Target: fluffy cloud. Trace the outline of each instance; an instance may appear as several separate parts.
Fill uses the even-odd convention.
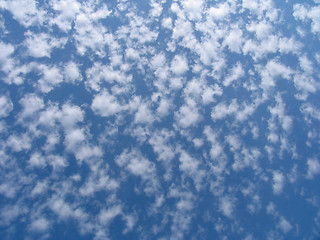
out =
[[[106,91],[103,92],[95,96],[93,100],[91,105],[91,109],[97,114],[104,117],[108,117],[113,115],[121,111],[121,105],[120,105],[115,97]]]
[[[277,195],[282,193],[283,191],[284,186],[285,182],[285,178],[283,174],[282,173],[278,171],[274,171],[273,174],[273,184],[272,186],[274,194],[278,194]]]
[[[0,99],[0,117],[4,117],[8,116],[10,112],[11,112],[13,108],[13,104],[9,98],[5,96],[1,96]]]
[[[174,74],[178,75],[182,75],[183,74],[189,69],[187,60],[184,56],[178,55],[176,55],[172,61],[171,64],[171,70]]]
[[[316,159],[308,159],[307,164],[308,167],[307,178],[312,179],[313,179],[315,175],[320,174],[320,164],[318,160]]]

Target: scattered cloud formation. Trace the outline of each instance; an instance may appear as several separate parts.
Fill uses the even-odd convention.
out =
[[[298,3],[289,1],[259,0],[240,0],[216,1],[194,0],[105,1],[51,0],[45,2],[33,0],[0,0],[0,239],[62,239],[70,237],[83,239],[311,239],[318,230],[319,215],[318,185],[320,174],[319,148],[320,138],[319,130],[320,112],[319,96],[320,84],[320,9],[318,0]]]

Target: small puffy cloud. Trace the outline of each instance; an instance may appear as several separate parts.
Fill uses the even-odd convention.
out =
[[[263,87],[271,87],[276,85],[275,82],[276,79],[280,77],[289,80],[293,72],[290,68],[275,60],[270,60],[266,65],[266,66],[261,72],[262,81],[261,83]]]
[[[33,0],[19,0],[15,1],[3,1],[0,6],[7,10],[11,12],[14,18],[22,25],[26,27],[29,27],[34,24],[40,24],[44,21],[45,17],[45,11],[41,9],[37,8],[37,1]]]
[[[295,4],[294,7],[294,11],[293,16],[297,19],[304,21],[307,19],[309,19],[312,21],[311,26],[311,31],[315,34],[319,34],[320,32],[320,7],[318,6],[307,8],[304,6],[300,4]]]
[[[176,119],[179,126],[183,128],[187,128],[195,125],[201,120],[201,116],[194,100],[190,99],[188,99],[187,104],[182,105],[179,110],[180,111],[175,112],[175,119]]]
[[[80,144],[82,144],[85,139],[86,139],[84,131],[84,129],[72,129],[66,133],[65,139],[65,143],[67,150],[73,152],[77,152],[79,148]]]
[[[127,59],[132,60],[139,60],[140,56],[139,51],[136,50],[132,48],[127,48],[125,52],[125,55]]]
[[[239,107],[239,106],[236,100],[235,99],[228,105],[225,104],[227,103],[222,102],[216,105],[212,110],[211,114],[211,118],[214,120],[219,120],[224,118],[228,116],[229,115],[233,114],[238,111]]]
[[[291,130],[293,120],[291,116],[286,115],[285,110],[286,105],[285,104],[280,94],[278,94],[275,98],[277,103],[276,106],[272,107],[269,107],[270,112],[272,116],[272,118],[270,122],[269,121],[269,126],[270,130],[273,130],[275,128],[275,124],[274,122],[275,118],[278,118],[280,123],[281,123],[282,128],[287,132]]]
[[[165,66],[166,62],[166,57],[164,53],[160,53],[152,57],[150,64],[152,69],[157,70],[159,68],[161,68]]]
[[[288,54],[287,53],[299,54],[303,46],[301,42],[297,41],[293,38],[279,38],[279,42],[278,45],[280,53]]]
[[[282,193],[285,182],[285,178],[283,174],[281,172],[277,171],[273,171],[273,184],[272,186],[274,194],[278,195]]]
[[[178,55],[176,55],[172,61],[171,64],[171,70],[174,74],[179,75],[183,75],[189,69],[187,60],[184,56]]]
[[[238,63],[230,70],[230,72],[226,78],[224,79],[223,84],[225,86],[229,86],[233,82],[237,80],[245,75],[245,73],[240,62],[236,62]]]
[[[49,202],[49,208],[60,218],[65,220],[71,217],[72,217],[73,213],[74,213],[72,208],[71,205],[66,202],[61,198],[57,196],[55,196],[51,198]]]
[[[127,169],[134,175],[143,177],[146,175],[151,174],[155,171],[154,166],[150,161],[145,158],[141,157],[143,158],[135,158],[131,159],[128,165],[127,164]]]
[[[232,52],[235,52],[240,54],[242,50],[243,41],[244,41],[242,37],[242,30],[238,28],[237,28],[230,30],[230,31],[227,35],[224,41],[224,45],[226,46],[227,45]]]
[[[64,68],[64,77],[66,81],[66,82],[70,83],[74,83],[82,80],[82,76],[80,72],[80,70],[77,64],[71,61],[71,62],[66,63],[66,64]]]
[[[38,68],[41,74],[41,76],[38,82],[40,91],[46,93],[50,92],[53,88],[60,84],[63,80],[63,78],[61,74],[61,69],[55,66],[40,65]]]
[[[180,156],[179,160],[180,162],[179,169],[186,175],[191,177],[197,190],[200,190],[202,186],[201,187],[202,180],[205,174],[205,172],[200,169],[200,164],[199,160],[190,156],[186,151],[182,150]]]
[[[221,96],[223,92],[220,86],[216,84],[212,87],[213,86],[207,87],[205,88],[202,94],[202,100],[204,105],[211,104],[209,103],[215,102],[214,96]]]
[[[114,115],[120,111],[121,111],[121,105],[120,105],[115,97],[106,91],[103,92],[95,96],[93,100],[91,105],[91,109],[98,115],[102,116],[103,117],[108,117]]]
[[[320,174],[320,162],[316,159],[308,159],[307,164],[308,168],[307,177],[309,179],[313,179],[315,175],[316,175]]]
[[[46,157],[42,156],[39,152],[34,152],[36,153],[33,153],[30,157],[28,161],[28,166],[32,168],[36,167],[40,167],[41,168],[46,166]]]
[[[154,180],[152,179],[155,174],[155,169],[156,171],[154,164],[147,159],[143,156],[142,156],[141,152],[135,149],[130,151],[126,150],[125,150],[116,158],[116,162],[119,167],[122,167],[126,169],[132,174],[136,176],[140,176],[142,179],[147,180],[145,179]]]
[[[183,0],[182,3],[184,9],[187,15],[190,20],[194,20],[198,21],[201,20],[202,14],[203,4],[203,0]]]
[[[25,150],[29,150],[31,147],[31,141],[30,137],[26,134],[21,134],[23,135],[10,135],[7,141],[7,146],[11,148],[14,152],[19,152]]]
[[[108,209],[102,209],[100,212],[98,217],[99,221],[102,225],[106,225],[110,224],[111,221],[117,216],[122,214],[122,209],[121,205],[116,205],[112,207],[111,207]]]
[[[224,197],[220,198],[219,205],[219,209],[223,215],[224,215],[229,218],[232,218],[234,214],[235,206],[235,202],[233,198],[225,196],[227,197]]]
[[[253,22],[249,25],[247,26],[247,30],[255,33],[258,39],[263,39],[268,37],[269,36],[272,29],[272,24],[264,20],[263,21],[257,22]]]
[[[172,25],[173,27],[172,22],[172,20],[169,16],[168,18],[164,18],[162,21],[162,26],[165,28],[172,29]]]
[[[300,67],[305,73],[309,75],[310,73],[310,76],[313,72],[313,64],[308,58],[306,55],[302,55],[304,56],[300,56],[299,59]]]
[[[10,112],[11,112],[13,108],[13,104],[9,98],[10,97],[5,96],[1,96],[0,99],[0,118],[2,118],[8,116]]]
[[[73,129],[76,125],[78,122],[82,122],[84,118],[84,112],[80,107],[76,105],[72,105],[67,103],[63,105],[61,110],[59,113],[59,119],[62,125],[65,129]]]
[[[168,99],[162,98],[161,99],[159,105],[157,109],[157,111],[158,115],[162,118],[167,116],[169,114],[170,106],[171,108],[171,103]]]
[[[230,12],[230,8],[229,4],[225,2],[220,4],[216,7],[210,7],[208,10],[208,12],[209,16],[216,20],[222,20],[226,19]]]
[[[151,124],[154,120],[154,119],[153,115],[151,111],[146,103],[141,103],[138,108],[138,110],[135,115],[134,121],[138,124]]]
[[[59,40],[49,35],[44,33],[36,34],[31,32],[27,32],[26,34],[27,38],[25,42],[25,44],[28,50],[27,51],[29,55],[36,58],[49,57],[50,57],[53,48],[57,48],[62,47],[66,44],[67,39],[61,38]]]
[[[0,59],[0,63],[1,65],[8,60],[9,56],[13,53],[15,49],[13,45],[4,43],[2,42],[0,42],[0,53],[1,51]]]
[[[43,217],[36,219],[32,221],[29,227],[29,230],[33,232],[43,232],[47,231],[50,225],[50,222],[45,218],[41,218]]]
[[[31,196],[34,197],[41,194],[45,193],[48,189],[49,185],[47,181],[38,181],[35,186],[32,190],[31,192]]]
[[[292,229],[292,226],[288,220],[283,217],[281,217],[279,223],[279,225],[278,226],[281,231],[286,234],[287,233]]]
[[[36,113],[44,107],[44,103],[42,98],[41,98],[35,94],[27,94],[21,99],[20,99],[19,103],[22,105],[23,109],[21,113],[21,115],[23,118],[30,117],[34,116],[35,114]]]
[[[54,1],[53,4],[53,8],[56,12],[57,16],[56,17],[52,19],[52,24],[56,24],[60,29],[66,32],[71,29],[72,25],[72,21],[74,20],[76,15],[80,12],[81,5],[78,1],[74,0],[61,0],[59,1]]]
[[[161,131],[157,131],[153,133],[149,140],[154,152],[158,155],[158,160],[163,161],[169,161],[173,159],[175,155],[175,149],[170,140],[173,136],[174,137],[173,133],[168,131],[169,130],[162,129]]]

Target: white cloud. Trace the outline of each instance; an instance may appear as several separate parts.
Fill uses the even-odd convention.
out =
[[[288,220],[283,217],[281,217],[279,223],[279,225],[278,225],[281,230],[285,233],[288,233],[292,228],[292,226]]]
[[[180,111],[175,112],[175,118],[179,126],[183,128],[187,128],[196,125],[201,119],[201,115],[200,115],[195,101],[191,99],[188,99],[186,104],[182,105],[179,110]]]
[[[132,48],[127,48],[125,52],[126,58],[130,60],[139,60],[140,56],[139,55],[139,51],[136,50]]]
[[[170,161],[174,158],[175,154],[175,147],[171,144],[170,139],[172,139],[174,136],[173,132],[171,132],[165,129],[160,130],[162,131],[157,131],[153,133],[149,140],[154,152],[158,155],[158,160],[163,161]]]
[[[21,99],[20,99],[19,103],[22,105],[23,109],[21,113],[22,118],[30,117],[35,116],[36,113],[44,107],[44,104],[43,99],[38,96],[34,94],[27,94]]]
[[[26,27],[30,27],[31,25],[36,24],[34,25],[41,24],[45,19],[45,11],[37,8],[37,2],[34,0],[18,0],[14,1],[2,1],[0,6],[8,10],[12,13],[14,18],[22,25]]]
[[[247,27],[248,31],[256,32],[255,33],[258,39],[260,39],[260,40],[268,37],[269,36],[272,29],[272,24],[264,20],[263,21],[257,22],[253,22],[249,25]]]
[[[190,20],[194,20],[198,21],[201,20],[202,14],[203,4],[203,0],[183,0],[182,3],[184,9],[187,15]]]
[[[64,220],[65,220],[73,216],[73,212],[74,213],[71,205],[66,202],[62,199],[57,196],[55,196],[51,198],[49,202],[49,207],[54,213],[58,215],[58,217]]]
[[[38,68],[41,73],[41,76],[38,82],[40,91],[46,93],[50,92],[53,88],[60,84],[63,80],[63,78],[61,74],[60,68],[59,68],[55,66],[39,65]]]
[[[71,29],[72,25],[72,21],[75,19],[76,13],[77,15],[80,11],[81,5],[78,1],[74,0],[62,0],[58,1],[54,1],[53,4],[53,8],[58,14],[52,20],[52,24],[56,24],[60,29],[66,32]]]
[[[208,10],[208,12],[209,16],[216,20],[223,20],[227,19],[228,16],[230,12],[230,7],[228,3],[222,3],[215,7],[210,7]]]
[[[165,18],[162,20],[162,26],[169,29],[172,29],[172,19],[169,17]]]
[[[82,144],[85,139],[84,129],[74,129],[67,132],[65,138],[65,144],[68,151],[77,152],[80,144]]]
[[[68,166],[67,159],[64,157],[57,155],[49,155],[48,157],[47,155],[48,163],[49,164],[52,166],[54,171],[58,171],[62,169],[67,166]]]
[[[10,135],[7,141],[7,146],[11,147],[11,149],[15,152],[19,152],[25,150],[29,150],[31,147],[31,141],[30,137],[26,134],[21,134],[23,135]]]
[[[225,196],[227,197],[224,197],[220,198],[219,203],[219,209],[222,213],[224,215],[229,218],[232,218],[234,216],[235,206],[235,202],[233,198]]]
[[[184,56],[178,55],[176,55],[172,61],[171,64],[171,70],[174,74],[178,75],[182,75],[186,73],[186,72],[189,69],[187,60]]]
[[[125,167],[128,171],[134,175],[139,176],[145,179],[149,178],[154,174],[155,168],[154,164],[152,163],[144,157],[142,155],[139,151],[135,150],[130,151],[126,150],[125,150],[116,158],[116,162],[118,166],[123,167]]]
[[[42,156],[39,152],[36,152],[32,154],[29,159],[28,163],[29,167],[33,168],[34,167],[39,167],[41,168],[46,166],[46,157]]]
[[[320,7],[318,6],[307,8],[304,6],[300,4],[295,4],[293,8],[294,8],[293,16],[297,19],[304,21],[307,19],[309,19],[312,21],[311,26],[311,31],[315,34],[319,34],[320,32]]]
[[[276,126],[275,125],[275,121],[274,123],[276,117],[278,118],[280,123],[281,123],[282,128],[287,132],[289,132],[291,129],[293,120],[292,117],[289,116],[285,114],[285,108],[286,106],[280,94],[278,94],[275,98],[277,104],[273,107],[269,107],[269,110],[272,116],[272,118],[270,122],[269,123],[269,128],[270,130],[274,130]]]
[[[122,214],[122,207],[120,205],[117,205],[113,206],[108,209],[102,209],[100,212],[98,217],[99,221],[102,225],[106,225],[110,224],[111,221],[117,216],[121,214]]]
[[[38,34],[30,32],[28,32],[25,34],[27,38],[25,41],[26,46],[28,50],[28,54],[33,57],[37,58],[46,57],[50,57],[53,48],[58,48],[63,47],[66,43],[67,39],[64,38],[56,39],[47,34],[43,33]]]
[[[213,120],[219,120],[224,118],[238,111],[239,107],[239,106],[236,100],[234,98],[231,103],[229,105],[225,105],[227,104],[223,102],[217,104],[212,110],[211,116]]]
[[[143,180],[143,185],[141,186],[144,192],[148,195],[153,195],[158,192],[159,184],[156,174],[156,169],[155,164],[144,157],[138,149],[134,149],[129,152],[126,148],[120,155],[116,157],[115,161],[117,165],[121,168],[126,170],[133,175],[139,177]]]
[[[320,174],[320,162],[316,159],[308,159],[307,163],[308,167],[307,178],[309,179],[313,179],[315,175]]]
[[[311,75],[313,72],[313,65],[311,61],[310,61],[306,55],[304,55],[299,57],[299,61],[301,69],[307,73],[305,74]]]
[[[8,116],[10,112],[11,112],[13,108],[13,104],[10,99],[6,96],[1,96],[0,99],[0,118],[2,118]]]
[[[206,87],[203,92],[202,95],[202,100],[204,105],[211,104],[209,103],[215,102],[214,96],[217,95],[217,96],[221,96],[223,92],[220,86],[216,84],[213,87],[211,86]]]
[[[84,112],[80,107],[76,105],[72,105],[68,103],[67,103],[63,105],[61,110],[59,114],[59,119],[63,127],[68,130],[74,128],[78,122],[82,122],[84,118]]]
[[[167,116],[169,114],[170,106],[171,108],[171,103],[168,99],[162,98],[161,97],[160,103],[157,109],[157,111],[158,115],[162,118]]]
[[[229,47],[230,51],[235,52],[240,54],[242,50],[242,46],[244,41],[242,37],[242,30],[238,28],[237,28],[230,30],[230,31],[226,37],[224,41],[224,45],[226,45]]]
[[[15,51],[15,47],[13,45],[4,43],[1,40],[0,45],[0,53],[1,51],[0,60],[0,64],[3,65],[4,65],[5,62],[9,60],[8,59],[13,52]],[[3,67],[2,65],[1,68]]]
[[[245,75],[245,73],[240,62],[237,62],[237,63],[230,71],[227,77],[224,79],[223,84],[225,86],[229,86],[233,82],[237,80]]]
[[[144,158],[132,158],[134,159],[130,159],[130,161],[127,166],[127,169],[134,175],[144,177],[147,175],[152,174],[155,170],[154,166],[151,162]]]
[[[45,218],[39,218],[37,219],[32,221],[32,222],[29,227],[30,231],[37,232],[43,232],[47,231],[50,225],[50,222]]]
[[[270,60],[266,65],[266,66],[261,72],[261,76],[262,80],[261,81],[261,85],[265,88],[272,87],[276,85],[275,80],[280,77],[284,78],[289,80],[293,72],[290,68],[277,61],[273,60]]]
[[[49,187],[49,183],[46,181],[38,181],[35,186],[32,190],[31,192],[31,196],[34,197],[38,195],[43,194],[47,191]]]
[[[279,38],[279,49],[280,53],[290,53],[299,54],[302,48],[302,43],[297,41],[293,38]]]
[[[200,169],[200,161],[190,156],[186,151],[182,150],[180,154],[179,160],[180,162],[179,169],[185,174],[190,176],[193,180],[195,186],[198,191],[202,188],[202,180],[205,174],[205,172]]]
[[[285,182],[285,178],[284,176],[281,172],[277,171],[273,171],[273,186],[272,184],[274,194],[278,195],[282,193]]]
[[[64,68],[64,77],[66,81],[67,82],[71,83],[75,83],[82,80],[82,76],[78,65],[75,63],[71,61],[67,63],[66,64]]]
[[[134,121],[138,124],[152,124],[154,120],[154,119],[153,115],[148,106],[146,103],[141,103],[139,107],[138,105],[138,110],[135,115]]]
[[[246,41],[242,49],[242,50],[245,55],[250,54],[254,60],[257,60],[264,57],[269,53],[275,53],[278,51],[279,45],[279,41],[278,36],[274,35],[268,35],[268,37],[259,42],[257,42],[251,39],[246,40]],[[291,49],[287,49],[288,51]]]
[[[320,121],[320,110],[316,108],[316,107],[309,103],[304,103],[306,104],[303,104],[300,110],[306,115],[310,115],[311,117],[316,119]]]
[[[119,112],[121,111],[121,105],[120,105],[115,97],[107,92],[108,91],[103,91],[103,92],[95,96],[93,100],[91,105],[91,109],[97,114],[104,117],[108,117],[114,115]]]

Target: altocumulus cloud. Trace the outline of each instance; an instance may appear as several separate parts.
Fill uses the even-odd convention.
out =
[[[102,1],[56,0],[0,0],[0,239],[218,239],[312,239],[319,230],[319,218],[320,136],[319,132],[320,110],[319,97],[320,77],[320,9],[318,0],[298,3],[270,0],[237,0],[219,1],[197,0]]]

